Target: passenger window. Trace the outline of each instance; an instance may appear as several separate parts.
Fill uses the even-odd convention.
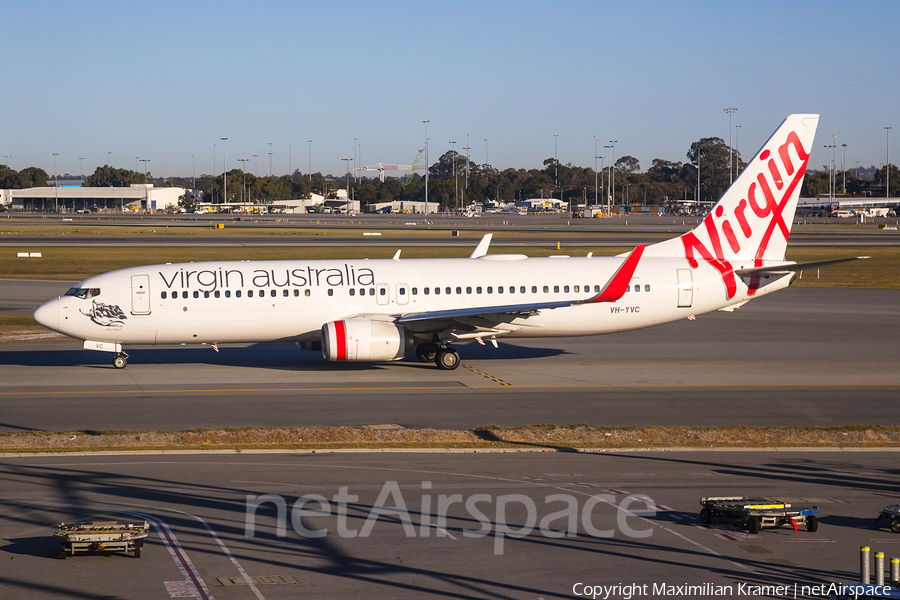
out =
[[[515,293],[516,291],[516,287],[514,286],[509,286],[509,293]]]
[[[309,289],[305,289],[304,295],[307,297],[311,296],[310,295],[310,291]]]
[[[375,288],[370,288],[369,290],[369,294],[370,296],[374,296],[375,294]]]
[[[524,286],[520,286],[520,290],[519,290],[522,294],[526,293],[526,287]]]
[[[355,296],[355,289],[351,288],[350,290],[349,288],[349,295],[351,296]]]
[[[402,296],[405,296],[406,294],[406,288],[402,287],[400,287],[398,291],[398,294]]]
[[[575,285],[573,289],[574,292],[577,293],[580,291],[580,287],[577,285]]]
[[[472,287],[468,286],[466,288],[466,293],[468,294],[472,294]]]
[[[248,297],[252,297],[251,298],[254,296],[254,290],[250,289],[252,290],[248,290]]]
[[[598,285],[594,285],[594,292],[599,293],[600,291],[600,286]]]
[[[176,292],[172,292],[171,298],[174,299],[178,299],[178,293]]]
[[[502,286],[498,286],[498,293],[503,293],[504,289],[504,287]]]
[[[553,288],[554,293],[559,293],[559,286],[557,285],[556,284]]]
[[[477,294],[481,294],[482,292],[482,288],[481,286],[477,286],[476,288],[476,292]]]
[[[195,298],[195,299],[199,298],[199,293],[198,291],[194,291],[193,294],[193,298]]]
[[[425,295],[429,295],[430,293],[430,289],[431,288],[427,287],[423,289]]]
[[[294,289],[293,292],[294,297],[299,297],[299,289]]]
[[[379,291],[379,292],[381,296],[385,296],[387,291],[386,288],[381,288]]]
[[[417,295],[418,291],[416,287],[414,287],[410,290],[412,291],[412,295]]]
[[[452,293],[452,288],[448,287],[445,288],[445,293],[449,295],[450,294]]]
[[[208,291],[204,291],[204,298],[207,299],[210,297],[210,292]]]
[[[548,293],[549,291],[549,287],[545,285],[544,287],[543,285],[543,291],[544,293]]]
[[[333,296],[333,289],[328,288],[327,295],[329,296]]]
[[[569,292],[569,287],[567,284],[563,289],[564,292],[567,293]]]
[[[441,288],[439,287],[435,287],[434,292],[436,295],[441,293]]]
[[[639,292],[640,290],[640,285],[636,284],[635,286],[634,284],[634,290],[635,292]]]
[[[276,290],[274,289],[270,291],[270,296],[274,298],[275,296],[276,298]]]
[[[226,298],[230,298],[231,296],[231,294],[230,290],[226,290],[225,292],[225,296]]]
[[[162,299],[166,299],[167,297],[167,293],[168,292],[165,291],[161,292],[161,297]],[[65,295],[69,295],[68,293]]]
[[[188,297],[188,293],[187,291],[183,291],[182,294],[182,298],[187,299]]]
[[[461,287],[457,287],[456,290],[456,294],[462,294],[462,289]]]
[[[533,293],[537,293],[538,291],[538,290],[537,286],[532,286],[531,292]]]
[[[287,297],[289,296],[289,292],[288,289],[283,289],[282,293],[283,297]]]
[[[493,292],[493,288],[492,286],[488,286],[487,288],[487,292],[488,294],[492,294]]]
[[[220,296],[220,291],[216,290],[214,293],[215,298],[219,298]]]
[[[650,285],[648,284],[647,283],[644,287],[644,291],[647,292],[651,291],[650,290]]]

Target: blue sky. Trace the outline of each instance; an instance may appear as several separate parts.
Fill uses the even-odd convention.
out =
[[[5,77],[0,99],[0,160],[18,169],[34,165],[53,173],[53,153],[58,153],[58,172],[79,173],[82,156],[86,174],[112,157],[113,166],[135,169],[135,157],[149,160],[149,168],[156,176],[187,175],[212,172],[214,145],[218,171],[222,171],[222,137],[227,137],[228,168],[240,168],[239,158],[249,158],[248,171],[267,175],[270,142],[275,174],[287,173],[290,152],[292,168],[308,171],[308,140],[312,140],[312,170],[340,175],[358,140],[361,163],[410,163],[424,143],[426,118],[432,162],[452,145],[463,154],[468,133],[472,161],[484,163],[486,137],[489,162],[496,167],[538,167],[553,154],[556,139],[561,163],[593,165],[596,134],[600,149],[614,139],[616,156],[633,155],[645,170],[654,157],[683,162],[690,143],[701,137],[729,137],[728,106],[736,107],[732,125],[740,125],[739,150],[749,159],[788,113],[821,113],[812,166],[818,169],[828,161],[825,143],[846,144],[847,168],[885,163],[886,126],[895,126],[895,155],[900,160],[900,84],[896,33],[900,4],[895,0],[860,2],[489,2],[149,2],[5,1],[0,59]]]

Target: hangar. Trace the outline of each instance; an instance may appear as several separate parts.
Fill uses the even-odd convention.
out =
[[[185,194],[186,189],[178,187],[156,187],[152,184],[133,184],[128,187],[80,187],[51,186],[21,189],[0,189],[0,203],[13,212],[75,212],[79,211],[100,212],[113,212],[127,209],[136,210],[152,210],[165,209],[171,206],[177,206],[179,197]]]

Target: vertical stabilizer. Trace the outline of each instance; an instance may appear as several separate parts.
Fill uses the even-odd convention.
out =
[[[693,230],[677,238],[646,247],[645,256],[686,258],[694,269],[702,259],[721,272],[724,277],[732,277],[735,261],[761,266],[765,260],[780,261],[784,259],[792,222],[813,143],[819,116],[811,114],[789,115],[700,224]]]

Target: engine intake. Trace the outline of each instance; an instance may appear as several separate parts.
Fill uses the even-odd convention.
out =
[[[352,361],[371,362],[396,360],[401,358],[414,346],[414,341],[404,328],[389,322],[357,318],[330,322],[322,326],[322,354],[325,359],[331,361]]]

